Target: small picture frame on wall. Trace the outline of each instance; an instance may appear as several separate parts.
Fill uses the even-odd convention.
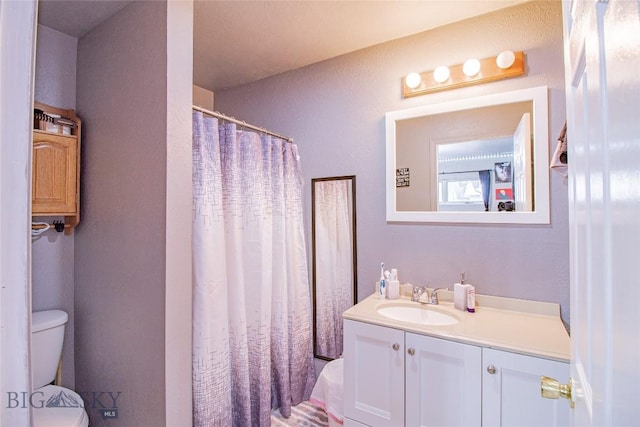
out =
[[[410,179],[409,168],[397,168],[396,171],[396,187],[409,187],[410,185]]]
[[[508,183],[512,182],[512,174],[511,161],[507,162],[501,162],[495,163],[494,168],[495,183]]]

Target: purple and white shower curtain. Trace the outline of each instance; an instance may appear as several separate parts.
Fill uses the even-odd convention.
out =
[[[302,207],[302,182],[296,145],[277,138],[237,129],[234,124],[219,124],[218,120],[193,111],[193,267],[194,271],[193,308],[193,397],[194,426],[269,426],[271,407],[279,407],[284,416],[290,416],[291,406],[309,398],[315,379],[313,360],[309,284]]]

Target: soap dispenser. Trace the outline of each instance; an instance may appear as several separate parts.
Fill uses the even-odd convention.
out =
[[[454,308],[464,311],[468,310],[467,309],[468,291],[470,286],[464,283],[465,279],[465,274],[463,271],[461,274],[461,279],[459,283],[454,283]]]

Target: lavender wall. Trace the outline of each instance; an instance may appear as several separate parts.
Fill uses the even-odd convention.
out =
[[[65,34],[38,24],[37,37],[36,66],[35,93],[35,100],[64,109],[75,109],[76,103],[76,73],[77,39]]]
[[[36,240],[32,239],[32,310],[62,309],[70,316],[66,325],[62,361],[62,385],[73,389],[75,385],[74,358],[74,236],[49,230]],[[35,85],[35,100],[56,107],[66,109],[76,109],[76,61],[77,39],[38,24],[37,39]],[[51,221],[51,218],[36,218],[36,220]]]
[[[551,173],[551,225],[473,225],[387,224],[385,217],[385,153],[384,112],[393,110],[527,87],[546,85],[550,87],[550,147],[555,145],[555,139],[565,120],[561,9],[560,2],[536,1],[359,51],[237,88],[216,92],[216,110],[293,137],[299,145],[307,189],[306,194],[307,222],[310,223],[310,178],[353,174],[357,175],[358,254],[359,300],[372,293],[380,262],[400,270],[400,281],[433,286],[451,286],[464,270],[469,282],[476,284],[477,293],[561,303],[564,322],[569,320],[569,265],[567,187],[559,175]],[[410,72],[433,69],[440,64],[458,64],[471,57],[490,57],[505,49],[523,50],[527,58],[526,76],[409,99],[401,99],[400,78]]]
[[[75,241],[76,376],[77,390],[85,392],[122,392],[117,402],[118,420],[103,420],[94,404],[87,407],[92,426],[164,425],[166,421],[165,408],[165,324],[167,129],[167,2],[153,2],[134,2],[81,38],[78,45],[77,105],[84,122],[82,165],[82,221],[77,229]]]

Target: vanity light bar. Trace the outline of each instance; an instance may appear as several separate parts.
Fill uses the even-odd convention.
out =
[[[403,98],[418,96],[436,92],[464,87],[524,75],[525,71],[525,60],[524,51],[514,52],[515,57],[512,64],[507,68],[501,68],[498,64],[498,57],[502,58],[503,52],[499,56],[487,58],[479,60],[480,67],[478,73],[472,76],[467,76],[463,70],[464,64],[449,66],[449,75],[447,79],[439,83],[435,77],[435,71],[441,68],[440,66],[435,70],[419,73],[420,78],[419,83],[413,88],[407,85],[406,78],[402,78],[402,94]],[[418,73],[411,73],[415,81]],[[439,76],[439,80],[443,79]]]

